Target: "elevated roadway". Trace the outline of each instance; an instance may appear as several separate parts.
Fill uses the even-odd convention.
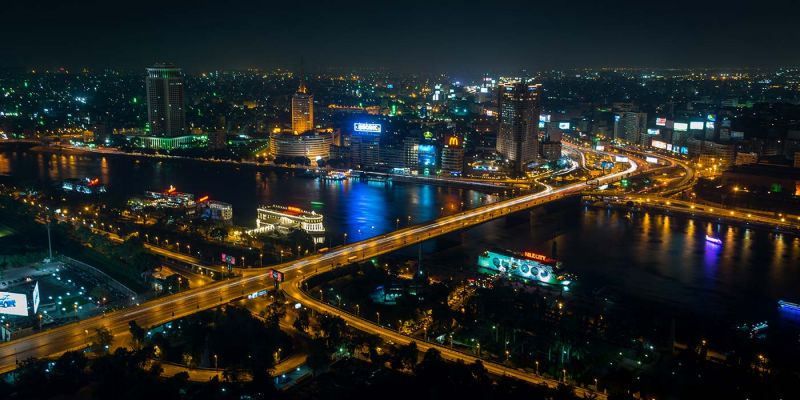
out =
[[[269,268],[244,270],[243,276],[210,284],[176,294],[152,300],[135,306],[50,329],[0,344],[0,374],[15,369],[19,362],[32,357],[39,358],[56,356],[66,351],[84,348],[92,342],[96,329],[105,328],[115,335],[126,334],[130,321],[135,321],[141,326],[156,326],[207,309],[222,305],[251,293],[273,286],[272,269],[280,270],[285,276],[284,288],[291,288],[293,283],[342,265],[364,260],[449,233],[533,207],[575,195],[591,187],[586,181],[555,188],[548,187],[543,191],[490,204],[358,242],[337,247],[328,252],[285,263]],[[640,167],[630,160],[626,169],[593,180],[600,184],[611,183],[635,175]],[[534,378],[522,378],[522,372],[486,362],[487,368],[492,372],[513,376],[530,381]],[[384,328],[371,325],[368,321],[361,320],[359,327],[386,337],[398,334]],[[293,295],[313,308],[328,312],[324,305],[302,293],[291,291]],[[440,351],[446,358],[469,360],[468,356],[441,347]]]

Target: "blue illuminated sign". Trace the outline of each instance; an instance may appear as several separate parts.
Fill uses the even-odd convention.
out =
[[[426,144],[420,144],[418,147],[418,154],[419,162],[420,166],[425,167],[430,167],[436,165],[436,149],[434,145]]]
[[[354,123],[354,132],[375,133],[381,133],[382,129],[381,124],[373,123]]]

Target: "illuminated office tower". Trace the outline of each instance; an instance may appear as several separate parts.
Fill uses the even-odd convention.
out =
[[[446,143],[442,149],[441,164],[441,170],[452,175],[460,175],[463,173],[464,159],[464,148],[461,142],[462,141],[460,137],[454,135],[449,137],[446,142]]]
[[[531,84],[519,82],[511,82],[499,85],[499,99],[498,103],[499,117],[499,125],[496,148],[497,152],[507,159],[513,162],[513,170],[518,173],[523,172],[526,165],[537,159],[538,151],[538,126],[540,110],[539,95],[541,84]]]
[[[314,129],[313,104],[314,99],[313,95],[308,93],[304,80],[292,98],[292,109],[291,113],[292,123],[292,132],[295,134],[301,134]]]
[[[621,139],[633,144],[650,144],[648,143],[643,143],[647,137],[646,133],[647,119],[647,113],[631,112],[622,112],[616,114],[619,118],[615,118],[614,131],[614,135],[615,139]]]
[[[157,64],[147,69],[146,85],[148,108],[148,119],[151,136],[174,137],[184,135],[186,131],[185,124],[184,91],[184,82],[182,70],[170,64]]]

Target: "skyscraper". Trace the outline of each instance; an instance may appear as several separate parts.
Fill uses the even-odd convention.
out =
[[[292,132],[295,134],[301,134],[314,129],[313,104],[314,99],[313,95],[309,93],[304,81],[302,80],[297,92],[292,96],[292,109],[291,113],[292,123]]]
[[[448,138],[446,143],[442,149],[441,164],[441,170],[452,175],[460,175],[463,173],[464,159],[464,149],[462,143],[462,139],[458,136],[453,135]]]
[[[148,120],[150,127],[151,136],[175,137],[184,135],[186,131],[185,124],[184,91],[183,75],[181,69],[169,64],[157,64],[147,69],[146,85],[148,106]]]
[[[496,149],[505,158],[513,162],[513,171],[519,173],[523,171],[526,164],[537,159],[538,151],[538,126],[540,110],[539,98],[540,84],[532,84],[520,82],[509,82],[499,86],[498,108],[499,112],[499,126]]]
[[[615,119],[614,132],[615,139],[622,139],[633,144],[649,144],[644,142],[647,138],[646,134],[647,120],[647,113],[631,112],[627,111],[616,114],[620,117]]]

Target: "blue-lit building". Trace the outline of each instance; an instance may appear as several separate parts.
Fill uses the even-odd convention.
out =
[[[420,172],[426,175],[431,173],[435,173],[437,166],[437,150],[435,145],[430,143],[423,143],[418,145],[418,168]]]

